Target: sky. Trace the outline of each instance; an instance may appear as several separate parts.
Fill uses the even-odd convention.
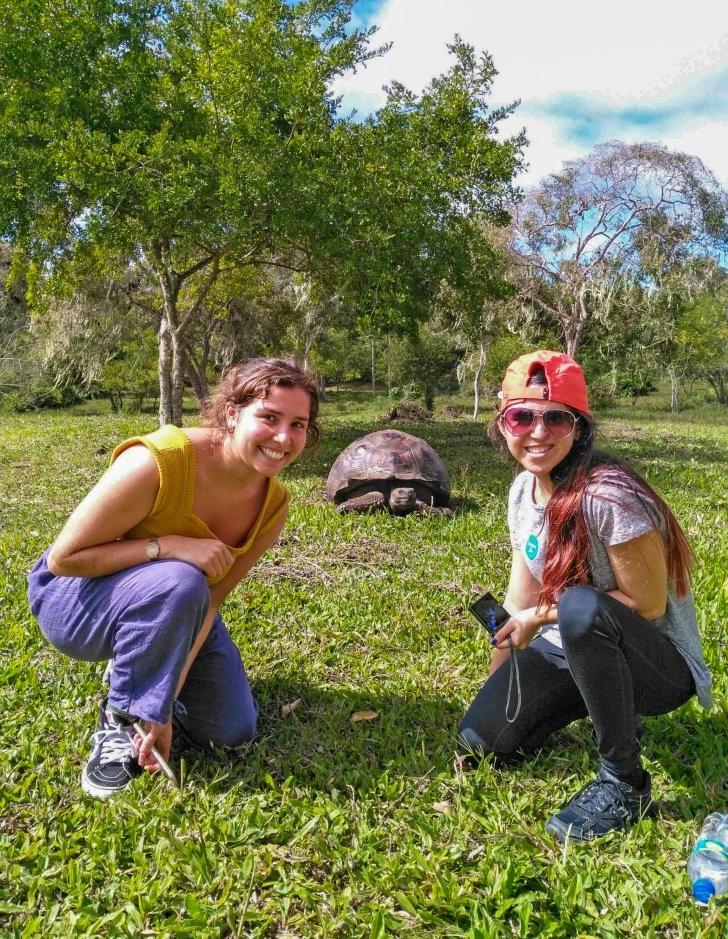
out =
[[[611,4],[569,0],[391,0],[358,0],[353,12],[358,26],[379,25],[373,44],[394,43],[389,53],[339,81],[334,91],[343,95],[342,106],[366,115],[384,102],[382,86],[395,79],[416,92],[449,66],[446,45],[457,32],[477,49],[491,53],[499,73],[493,87],[493,106],[521,100],[515,114],[500,126],[506,136],[525,127],[530,142],[525,154],[529,167],[517,182],[527,187],[560,168],[564,161],[586,154],[595,144],[611,140],[660,142],[673,149],[699,156],[724,185],[728,187],[728,0],[611,0]]]

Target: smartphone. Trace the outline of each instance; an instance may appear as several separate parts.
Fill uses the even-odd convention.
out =
[[[500,627],[510,618],[510,615],[491,593],[486,593],[471,604],[469,608],[472,613],[491,635],[497,632]]]

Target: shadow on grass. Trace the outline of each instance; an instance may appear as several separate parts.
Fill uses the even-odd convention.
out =
[[[394,778],[410,780],[410,787],[429,776],[451,772],[456,749],[457,728],[464,711],[460,703],[437,695],[404,696],[387,691],[352,689],[323,690],[295,678],[285,676],[258,684],[255,689],[260,708],[259,737],[245,755],[187,756],[188,778],[220,780],[220,762],[227,764],[224,789],[242,784],[255,789],[267,786],[266,777],[271,777],[279,784],[290,777],[296,785],[322,791],[351,790],[363,796],[391,783]],[[699,715],[689,711],[647,718],[643,754],[673,781],[674,787],[656,786],[656,795],[663,817],[677,820],[700,817],[724,805],[726,794],[726,742],[728,738],[728,716],[722,713]],[[515,771],[544,781],[562,774],[565,761],[574,767],[584,766],[586,753],[593,772],[598,768],[598,756],[588,720],[580,720],[554,735],[538,753],[511,767],[500,767],[504,785]],[[375,712],[376,719],[351,721],[356,712]],[[282,707],[300,699],[300,705],[286,717],[282,717]]]
[[[321,689],[289,676],[256,684],[254,689],[260,709],[257,741],[242,757],[222,755],[214,758],[192,754],[186,757],[192,775],[201,778],[219,777],[220,759],[229,761],[230,769],[227,779],[230,786],[240,783],[257,788],[265,785],[265,775],[280,782],[291,776],[296,783],[325,791],[351,788],[362,793],[375,789],[380,777],[405,776],[416,780],[432,773],[446,772],[451,765],[455,750],[456,729],[463,712],[460,703],[434,695],[405,696],[388,691],[342,688],[334,690]],[[282,717],[282,707],[300,699],[298,707],[286,717]],[[352,715],[366,713],[378,715],[372,719],[352,720]]]

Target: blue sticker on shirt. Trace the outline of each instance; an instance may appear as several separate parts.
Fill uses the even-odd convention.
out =
[[[531,534],[528,538],[525,545],[524,552],[526,556],[529,560],[534,560],[538,554],[539,550],[539,544],[538,539],[535,535]]]

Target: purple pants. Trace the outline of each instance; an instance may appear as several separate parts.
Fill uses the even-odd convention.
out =
[[[28,597],[31,610],[49,643],[71,658],[89,661],[113,660],[108,699],[111,706],[142,719],[165,723],[174,709],[175,719],[191,742],[200,746],[216,745],[233,747],[254,739],[257,709],[239,652],[218,612],[209,634],[192,665],[176,703],[174,692],[193,641],[203,623],[209,606],[209,591],[202,571],[184,561],[168,560],[149,562],[98,578],[55,576],[48,570],[45,553],[29,573]]]

